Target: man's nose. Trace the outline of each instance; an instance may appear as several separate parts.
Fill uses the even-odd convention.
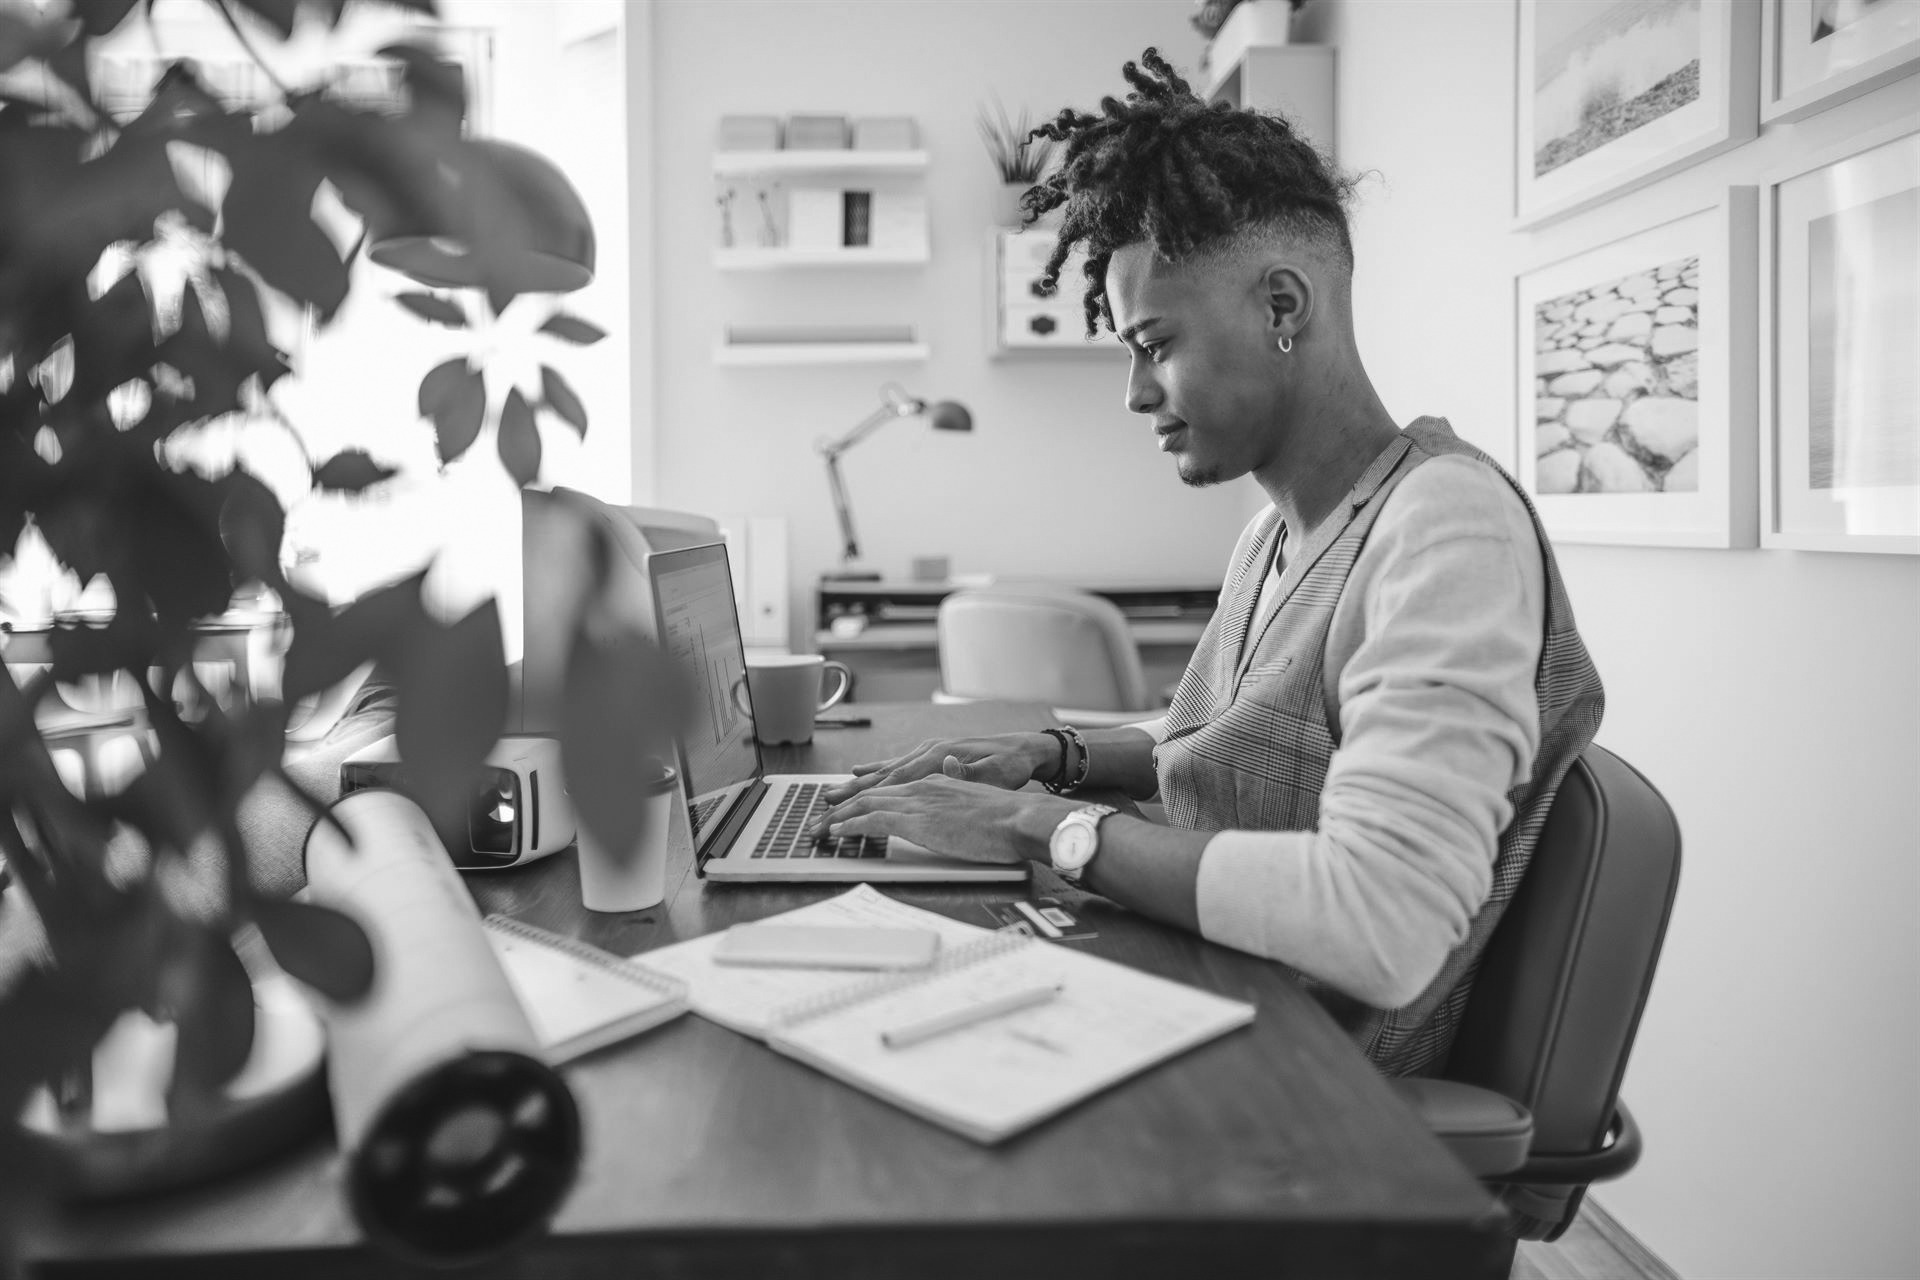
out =
[[[1161,392],[1151,373],[1151,365],[1136,354],[1132,358],[1126,392],[1125,403],[1129,411],[1138,414],[1152,413],[1161,401]]]

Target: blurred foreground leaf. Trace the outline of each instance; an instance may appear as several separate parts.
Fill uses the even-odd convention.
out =
[[[395,725],[396,744],[408,778],[408,789],[445,837],[451,831],[464,841],[467,804],[485,758],[502,734],[506,719],[508,686],[497,601],[490,599],[449,627],[425,617],[409,624],[400,637],[393,668],[400,696]]]
[[[437,366],[423,378],[418,395],[419,414],[432,421],[436,435],[436,450],[443,463],[451,462],[464,454],[477,437],[484,420],[485,388],[481,373],[468,367],[464,358],[453,358]]]
[[[543,364],[541,368],[543,396],[548,406],[584,438],[588,424],[586,409],[573,389],[557,371]]]
[[[289,974],[338,1002],[347,1003],[360,999],[371,988],[374,975],[374,956],[370,939],[356,921],[341,912],[316,904],[277,900],[260,900],[254,904],[252,916],[277,961]]]
[[[509,391],[501,413],[498,431],[498,451],[502,464],[516,484],[523,487],[533,482],[539,474],[542,446],[532,410],[517,388]]]

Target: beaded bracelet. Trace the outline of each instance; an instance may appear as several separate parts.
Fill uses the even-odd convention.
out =
[[[1066,775],[1069,749],[1069,740],[1065,732],[1058,728],[1047,728],[1042,730],[1044,734],[1053,737],[1059,745],[1059,759],[1055,772],[1054,782],[1042,782],[1050,790]]]
[[[1067,725],[1057,729],[1047,729],[1047,733],[1056,737],[1062,744],[1062,763],[1059,771],[1062,776],[1065,772],[1066,742],[1069,737],[1079,752],[1079,769],[1071,781],[1058,780],[1042,784],[1048,791],[1056,795],[1069,795],[1078,791],[1086,782],[1090,773],[1090,757],[1085,740],[1075,727]]]

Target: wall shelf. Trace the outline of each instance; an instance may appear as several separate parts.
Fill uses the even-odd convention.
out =
[[[923,171],[929,166],[927,151],[784,150],[780,151],[720,151],[713,154],[713,171],[718,177],[777,173],[905,173]]]
[[[785,366],[872,363],[902,363],[923,362],[930,357],[930,349],[925,343],[854,343],[730,344],[722,341],[714,347],[714,362],[719,365],[740,366]]]
[[[721,248],[714,251],[714,264],[721,271],[755,271],[818,267],[845,268],[875,268],[923,265],[930,261],[930,250],[925,244],[908,248],[853,247],[810,249],[751,247]]]

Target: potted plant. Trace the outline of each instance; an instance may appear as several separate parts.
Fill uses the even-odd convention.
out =
[[[1210,76],[1222,75],[1251,46],[1285,45],[1290,42],[1293,18],[1307,0],[1199,0],[1189,23],[1209,41],[1202,55],[1202,69]]]
[[[1000,226],[1017,227],[1022,225],[1021,197],[1042,178],[1053,158],[1055,143],[1050,139],[1032,136],[1033,125],[1024,107],[1016,121],[1010,120],[1004,108],[996,97],[991,109],[981,108],[977,117],[977,126],[1000,181],[995,203],[995,221]]]
[[[271,93],[258,105],[223,100],[186,59],[169,66],[143,105],[111,113],[96,92],[90,49],[133,18],[136,0],[0,1],[0,569],[30,528],[79,580],[111,584],[111,610],[52,628],[46,669],[0,683],[0,855],[12,873],[0,929],[44,933],[38,961],[0,980],[0,1260],[11,1201],[61,1191],[43,1151],[15,1126],[28,1095],[75,1072],[124,1012],[141,1009],[177,1032],[166,1106],[171,1125],[209,1115],[249,1054],[256,1020],[252,986],[235,938],[261,943],[283,970],[340,1002],[367,991],[374,960],[364,931],[348,916],[266,891],[257,881],[239,819],[243,799],[268,777],[322,811],[282,765],[289,706],[375,660],[397,685],[396,735],[423,808],[457,814],[503,724],[508,684],[494,604],[446,621],[428,611],[417,574],[337,609],[288,576],[283,499],[243,466],[209,472],[181,464],[173,445],[207,424],[243,418],[272,423],[305,447],[300,425],[278,410],[274,392],[292,373],[266,322],[269,300],[288,300],[325,326],[350,290],[358,254],[381,255],[431,288],[402,291],[395,301],[427,322],[459,326],[479,307],[548,306],[544,332],[566,343],[604,336],[542,295],[585,282],[592,236],[581,209],[557,230],[540,200],[558,173],[532,152],[466,137],[464,85],[426,36],[380,50],[401,85],[393,110],[360,105],[325,80],[286,85],[261,61]],[[562,752],[628,759],[659,748],[661,679],[644,641],[598,604],[595,548],[574,629],[569,693]],[[417,405],[446,467],[486,440],[518,486],[537,480],[540,420],[585,432],[587,412],[557,369],[542,367],[539,389],[488,389],[484,371],[458,359],[424,372]],[[226,610],[237,592],[260,594],[281,610],[289,639],[279,695],[224,706],[197,683],[192,660],[203,621]],[[126,779],[75,789],[54,765],[60,686],[111,675],[138,692],[130,715],[142,762]],[[205,0],[243,47],[292,38],[296,21],[338,25],[349,0]],[[361,451],[308,459],[312,490],[370,492],[394,474]],[[622,787],[574,786],[582,824],[622,831],[640,817]],[[357,239],[340,248],[315,213],[323,186],[361,224]],[[432,0],[393,0],[427,20]],[[210,162],[225,181],[196,181]]]

